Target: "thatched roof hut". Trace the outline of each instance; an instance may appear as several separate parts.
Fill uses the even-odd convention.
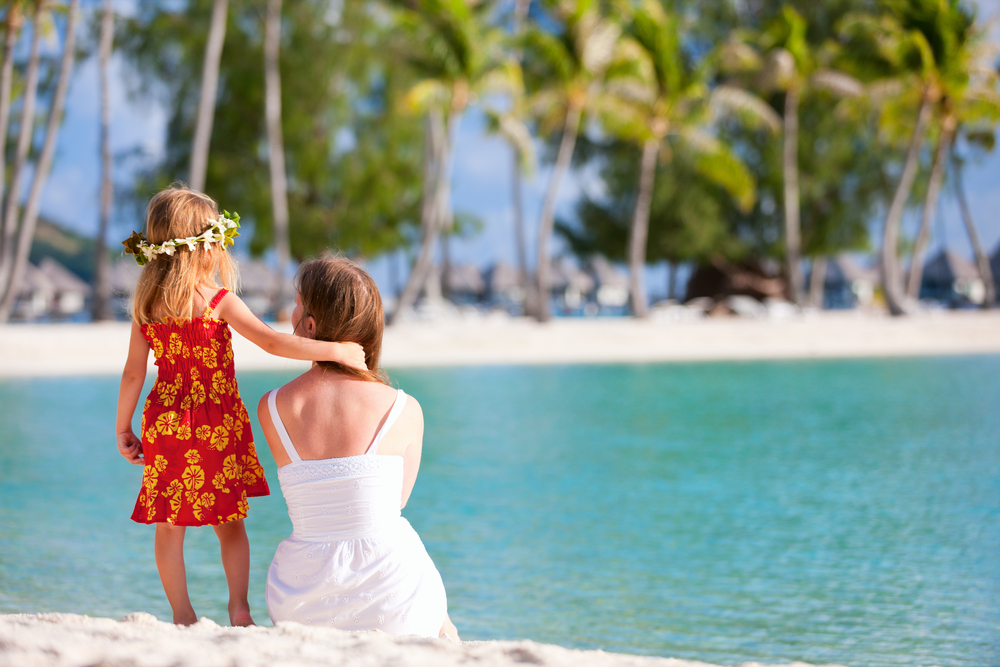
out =
[[[51,279],[37,267],[27,262],[20,287],[15,297],[12,313],[16,318],[30,320],[45,315],[49,310],[55,298],[56,288]]]
[[[970,261],[948,250],[942,250],[925,264],[921,286],[921,295],[950,302],[957,297],[963,297],[973,303],[982,303],[985,296],[985,287],[977,267]]]
[[[53,315],[69,315],[77,313],[83,310],[87,298],[92,291],[91,286],[52,257],[45,257],[40,263],[38,269],[51,283],[53,290],[53,298],[49,310]]]

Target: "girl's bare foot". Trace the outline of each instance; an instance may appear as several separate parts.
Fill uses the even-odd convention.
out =
[[[197,617],[192,608],[189,612],[175,613],[173,617],[173,623],[177,625],[186,626],[190,626],[197,622]]]
[[[231,626],[236,627],[246,627],[255,625],[248,606],[242,606],[229,609]]]

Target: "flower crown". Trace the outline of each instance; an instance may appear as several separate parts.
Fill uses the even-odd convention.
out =
[[[223,249],[235,243],[235,237],[240,235],[238,231],[240,216],[234,212],[231,216],[228,211],[224,211],[217,219],[207,219],[212,223],[210,227],[198,236],[172,239],[157,245],[151,244],[142,233],[133,231],[130,237],[121,243],[125,246],[125,253],[133,255],[140,266],[144,265],[156,256],[164,254],[172,256],[177,248],[184,246],[193,251],[196,245],[203,242],[206,252],[212,243],[219,243]]]

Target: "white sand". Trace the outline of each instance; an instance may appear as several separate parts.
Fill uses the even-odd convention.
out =
[[[757,320],[736,318],[704,319],[684,322],[638,321],[627,319],[557,320],[543,326],[522,318],[481,318],[430,323],[411,323],[387,328],[383,348],[383,365],[389,368],[442,365],[639,362],[751,359],[856,357],[1000,353],[1000,312],[939,312],[904,318],[854,312],[837,311],[802,315],[782,320]],[[126,323],[18,325],[0,326],[0,377],[121,373],[127,350],[130,326]],[[270,369],[303,370],[308,364],[270,356],[234,333],[237,370]],[[290,331],[289,325],[277,325],[278,330]]]
[[[391,637],[379,632],[351,633],[330,628],[319,628],[287,623],[274,628],[223,628],[207,618],[188,628],[176,627],[145,613],[133,613],[119,621],[68,614],[0,615],[0,667],[79,667],[100,665],[110,667],[301,667],[325,665],[341,667],[444,667],[461,666],[496,667],[528,664],[568,667],[711,667],[702,662],[567,649],[528,641],[467,642],[459,645],[443,640],[431,640],[412,637]],[[809,667],[802,663],[791,663],[783,667]],[[744,663],[748,667],[759,663]]]

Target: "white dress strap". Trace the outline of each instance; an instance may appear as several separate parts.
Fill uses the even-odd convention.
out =
[[[381,440],[388,431],[399,416],[405,406],[407,395],[400,389],[398,389],[396,398],[384,423],[376,435],[365,455],[376,455]]]
[[[302,460],[293,445],[276,407],[276,396],[279,389],[275,389],[268,393],[268,407],[273,424],[281,442],[287,454],[292,462],[299,462]]]

